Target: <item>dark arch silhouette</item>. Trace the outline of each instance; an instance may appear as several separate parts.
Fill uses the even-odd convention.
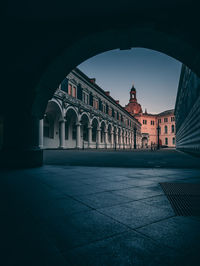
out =
[[[118,28],[114,30],[108,30],[103,32],[92,34],[77,41],[71,46],[66,48],[60,56],[54,59],[43,74],[37,86],[37,94],[34,100],[33,108],[32,110],[33,114],[41,117],[44,111],[44,107],[46,103],[51,97],[60,83],[71,70],[84,61],[96,55],[110,50],[117,49],[143,48],[150,49],[161,52],[178,60],[193,70],[196,74],[200,76],[200,58],[198,49],[190,45],[182,39],[174,35],[166,33],[166,32],[149,27],[139,26],[128,26],[122,29]]]

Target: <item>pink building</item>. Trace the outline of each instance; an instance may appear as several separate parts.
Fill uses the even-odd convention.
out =
[[[133,85],[130,92],[130,98],[129,102],[125,107],[126,110],[138,120],[141,124],[142,125],[141,130],[142,135],[141,142],[141,147],[143,148],[147,148],[152,146],[150,145],[157,145],[158,143],[158,125],[160,129],[159,132],[159,142],[161,146],[166,147],[174,147],[176,146],[175,135],[175,121],[174,110],[168,110],[158,114],[150,114],[145,110],[144,114],[141,107],[141,106],[137,101],[136,94],[136,90]]]

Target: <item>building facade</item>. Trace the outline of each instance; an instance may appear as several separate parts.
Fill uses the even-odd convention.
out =
[[[141,142],[140,146],[143,148],[148,148],[152,146],[157,146],[158,144],[158,133],[159,135],[159,142],[160,146],[173,148],[176,146],[175,129],[175,121],[174,110],[168,110],[158,114],[150,114],[145,110],[144,114],[141,107],[141,106],[137,101],[136,94],[136,90],[133,85],[130,91],[130,98],[129,102],[125,107],[126,110],[138,120],[141,124],[141,133],[142,137],[141,138]],[[159,134],[158,131],[158,127],[159,129]]]
[[[184,65],[182,65],[181,73],[179,82],[178,91],[177,95],[175,108],[176,122],[176,132],[177,148],[184,151],[191,152],[199,156],[200,154],[200,78],[187,67]]]
[[[95,79],[91,79],[89,78],[77,68],[76,68],[65,78],[55,93],[53,98],[48,103],[44,118],[41,122],[40,129],[40,146],[44,148],[56,148],[71,149],[75,148],[80,149],[91,148],[96,149],[104,148],[109,149],[129,149],[138,148],[141,142],[141,125],[139,121],[131,115],[116,101],[111,97],[109,92],[102,89],[95,83]]]

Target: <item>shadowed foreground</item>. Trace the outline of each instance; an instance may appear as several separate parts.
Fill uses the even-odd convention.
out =
[[[40,168],[1,172],[0,186],[1,194],[1,258],[0,264],[5,266],[10,265],[41,265],[45,266],[58,265],[158,265],[197,265],[200,258],[199,252],[200,242],[200,217],[190,217],[176,216],[169,202],[160,187],[159,182],[200,183],[200,169],[148,169],[140,168],[130,169],[122,168],[66,166],[53,166],[47,165]]]

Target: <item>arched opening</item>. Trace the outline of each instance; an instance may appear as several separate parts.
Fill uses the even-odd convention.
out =
[[[89,119],[87,115],[85,114],[84,113],[81,117],[81,137],[83,141],[83,148],[87,148],[89,147],[88,144],[89,139],[88,138],[89,123]]]
[[[104,121],[101,122],[101,128],[100,126],[101,130],[101,148],[105,148],[106,142],[106,125]]]
[[[96,149],[97,136],[98,120],[96,118],[93,118],[92,123],[92,136],[93,148],[94,146]],[[94,145],[95,142],[95,146]]]
[[[68,148],[76,148],[77,146],[77,125],[78,119],[76,111],[72,108],[68,108],[65,115],[66,122],[65,123],[65,147]]]
[[[142,140],[142,148],[148,148],[148,138],[147,137],[143,137]]]
[[[62,112],[58,102],[52,101],[50,101],[47,106],[44,117],[43,125],[44,129],[43,133],[44,135],[44,148],[59,148],[60,146],[60,131],[61,133],[60,126],[60,122],[62,119]]]
[[[108,128],[108,139],[109,147],[111,147],[112,143],[112,127],[109,123]]]

